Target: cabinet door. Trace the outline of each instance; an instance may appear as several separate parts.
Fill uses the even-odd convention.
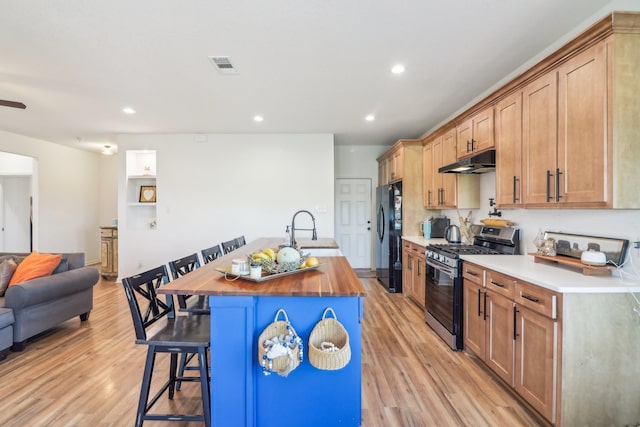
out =
[[[605,206],[607,200],[606,194],[607,172],[606,164],[607,154],[606,109],[606,64],[605,45],[603,41],[568,61],[558,69],[558,168],[562,173],[559,178],[560,191],[558,195],[559,203],[598,203]]]
[[[453,208],[457,207],[457,174],[440,174],[441,186],[442,190],[441,195],[441,207],[448,208]],[[457,142],[455,129],[452,129],[444,134],[442,139],[441,166],[449,165],[457,161],[456,150]]]
[[[437,203],[437,198],[436,194],[437,190],[434,190],[434,164],[432,144],[430,141],[423,146],[423,204],[425,208],[433,208]]]
[[[414,281],[413,285],[417,302],[422,308],[425,308],[426,302],[426,261],[424,257],[424,252],[420,256],[415,256],[415,261],[414,268],[418,271],[415,271]]]
[[[516,347],[515,356],[516,364],[515,389],[523,398],[550,421],[555,422],[557,367],[557,322],[528,309],[518,305],[516,315]]]
[[[404,173],[404,149],[400,148],[395,152],[393,156],[394,170],[394,180],[399,180],[403,179]]]
[[[557,82],[556,72],[550,72],[528,85],[523,90],[523,202],[531,204],[547,204],[555,199],[554,186],[557,160],[556,156],[557,136]]]
[[[473,120],[470,118],[456,127],[457,141],[458,141],[456,153],[458,158],[462,158],[466,157],[472,153],[473,124]]]
[[[378,163],[378,186],[380,186],[388,184],[387,167],[387,163],[386,159],[380,159]]]
[[[471,147],[473,152],[480,152],[494,147],[494,111],[493,106],[484,110],[473,117],[473,133]]]
[[[496,201],[499,206],[509,206],[520,205],[522,201],[521,191],[522,187],[522,92],[516,92],[503,100],[496,105],[495,116],[496,158]]]
[[[433,140],[432,145],[432,153],[434,161],[433,175],[435,196],[435,206],[439,208],[442,204],[442,194],[443,190],[442,183],[442,178],[445,174],[438,173],[438,168],[442,166],[443,150],[443,138],[442,136]]]
[[[510,299],[491,291],[486,290],[486,306],[487,318],[485,322],[485,341],[486,345],[485,352],[485,363],[506,382],[513,387],[514,383],[514,303]]]
[[[411,249],[410,244],[407,242],[403,244],[402,260],[402,264],[403,270],[402,269],[403,292],[407,295],[411,295],[412,293],[413,274],[412,269],[412,262]]]
[[[394,182],[396,179],[396,173],[394,155],[393,153],[388,156],[386,160],[387,168],[387,174],[389,182]]]
[[[465,348],[484,360],[485,352],[485,292],[482,286],[475,283],[467,279],[463,279],[463,330],[464,344]]]

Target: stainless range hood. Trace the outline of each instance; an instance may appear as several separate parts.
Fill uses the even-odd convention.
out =
[[[477,174],[493,171],[495,170],[495,150],[490,150],[465,159],[464,159],[452,164],[439,168],[438,172],[443,173]]]

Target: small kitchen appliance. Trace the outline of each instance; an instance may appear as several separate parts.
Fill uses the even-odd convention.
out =
[[[443,217],[433,217],[428,220],[431,226],[431,238],[445,238],[445,231],[450,224],[450,219],[445,216]]]
[[[519,229],[507,227],[494,227],[473,225],[474,233],[473,244],[429,244],[426,248],[426,270],[425,311],[426,323],[454,350],[461,350],[463,346],[462,326],[463,316],[462,261],[461,256],[468,255],[506,255],[520,254],[520,234]]]

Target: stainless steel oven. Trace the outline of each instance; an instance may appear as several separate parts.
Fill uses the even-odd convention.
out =
[[[519,253],[519,229],[504,227],[497,227],[475,226],[477,231],[475,234],[473,244],[447,244],[427,245],[426,250],[426,275],[425,314],[426,322],[453,350],[461,350],[463,346],[463,310],[462,255],[474,255],[487,254],[498,255]]]
[[[453,350],[461,350],[463,345],[462,338],[462,281],[458,274],[460,264],[459,260],[455,260],[456,267],[442,264],[427,257],[426,278],[426,308],[425,313],[427,322],[447,343]]]

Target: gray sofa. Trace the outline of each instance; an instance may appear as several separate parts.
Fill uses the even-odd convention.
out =
[[[0,297],[0,352],[6,351],[6,346],[8,333],[6,328],[11,328],[12,336],[12,348],[15,352],[24,350],[25,341],[34,336],[76,316],[80,316],[80,321],[86,321],[93,306],[93,286],[99,281],[99,273],[96,268],[84,266],[84,253],[66,253],[58,269],[65,270],[64,262],[68,263],[68,270],[57,272],[49,276],[31,280],[11,286],[6,290],[4,297]],[[12,256],[17,262],[27,254],[0,254],[0,260],[7,256]],[[14,321],[11,325],[10,319],[11,315]],[[10,314],[7,309],[11,310]]]

